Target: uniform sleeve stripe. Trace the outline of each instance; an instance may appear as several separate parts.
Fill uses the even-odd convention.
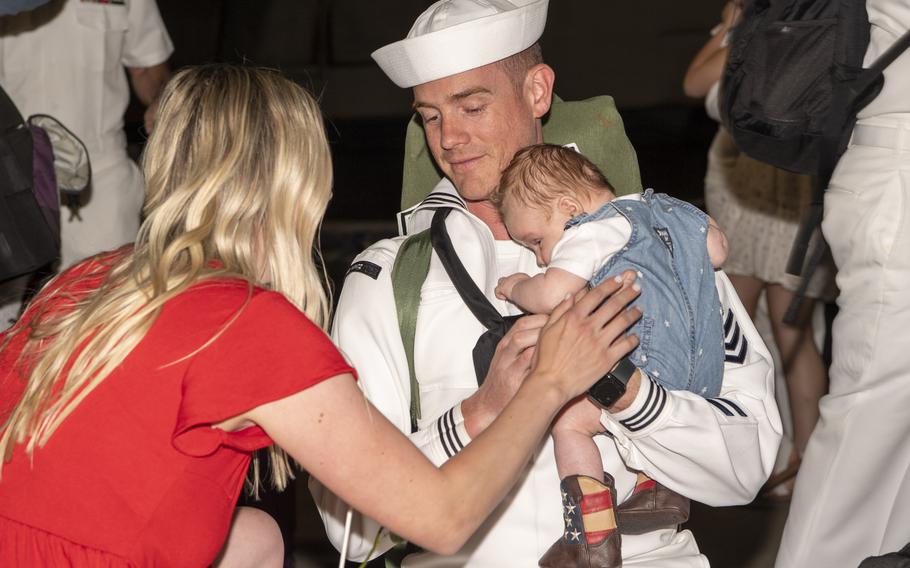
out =
[[[447,457],[451,458],[455,453],[453,449],[446,443],[447,439],[443,431],[443,418],[445,417],[440,417],[436,422],[438,433],[440,440],[442,446],[447,456]]]
[[[714,400],[724,403],[728,407],[730,408],[736,413],[745,418],[747,415],[742,409],[742,408],[729,399],[723,398],[715,398]]]
[[[625,420],[620,422],[624,423],[631,423],[637,421],[650,407],[652,398],[655,394],[654,383],[648,380],[649,390],[645,402],[642,407],[639,411]]]
[[[732,325],[734,320],[732,310],[728,310],[727,313],[724,324],[724,334],[725,336],[729,334]]]
[[[646,428],[654,422],[660,415],[666,403],[667,395],[666,391],[662,388],[659,387],[656,409],[651,413],[649,418],[644,422],[640,424],[626,427],[631,431],[639,431]]]
[[[454,442],[451,431],[449,429],[446,423],[446,414],[442,415],[439,421],[442,425],[448,445],[451,450],[453,455],[458,451]]]
[[[733,413],[729,410],[721,403],[714,399],[705,399],[710,403],[720,410],[724,415],[732,417]]]
[[[447,456],[451,458],[461,450],[464,449],[464,444],[459,436],[455,422],[454,413],[454,408],[452,408],[437,419],[436,424],[437,432],[442,446]]]
[[[464,449],[464,445],[460,439],[457,430],[454,418],[454,408],[448,411],[445,415],[448,426],[449,431],[450,431],[456,445],[458,451]]]
[[[629,430],[634,432],[644,429],[652,423],[658,418],[666,404],[667,393],[663,387],[649,380],[648,382],[650,389],[643,408],[633,416],[619,422]]]

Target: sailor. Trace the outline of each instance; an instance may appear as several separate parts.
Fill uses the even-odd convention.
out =
[[[519,314],[518,308],[497,299],[493,292],[500,277],[518,272],[539,273],[533,253],[511,241],[488,196],[497,186],[501,172],[518,149],[543,141],[541,120],[551,108],[555,72],[542,61],[538,40],[546,23],[547,0],[441,0],[420,15],[406,38],[377,50],[372,56],[397,86],[413,89],[415,111],[419,112],[430,153],[445,176],[419,205],[401,215],[400,224],[410,235],[428,228],[437,210],[450,210],[444,222],[458,258],[490,303],[503,314]],[[502,409],[520,382],[530,359],[535,334],[519,321],[501,342],[480,387],[471,353],[485,328],[465,304],[434,252],[420,292],[413,357],[421,413],[412,428],[412,397],[408,358],[402,339],[391,278],[392,269],[405,235],[376,243],[355,259],[341,292],[332,336],[358,371],[364,394],[435,463],[442,463],[465,447]],[[596,437],[606,471],[614,473],[616,499],[621,505],[634,493],[640,472],[683,495],[713,506],[749,503],[771,471],[782,432],[774,396],[771,358],[724,274],[718,271],[716,278],[727,334],[727,359],[720,397],[708,400],[688,391],[667,391],[643,374],[634,374],[625,386],[625,393],[601,414],[606,435]],[[466,545],[450,558],[416,552],[405,559],[408,566],[534,566],[555,541],[565,537],[569,555],[584,548],[590,517],[579,518],[561,493],[552,444],[548,439],[529,463],[525,477]],[[625,566],[705,566],[693,534],[674,526],[649,526],[640,534],[621,534],[621,551]],[[355,513],[347,549],[349,559],[357,560],[389,550],[395,540],[374,522]],[[313,480],[310,486],[332,543],[341,550],[345,539],[346,505]]]

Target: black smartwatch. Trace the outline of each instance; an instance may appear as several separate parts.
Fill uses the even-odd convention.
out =
[[[623,357],[612,370],[605,375],[587,391],[588,398],[606,410],[622,397],[626,390],[626,385],[633,375],[637,368],[627,357]]]

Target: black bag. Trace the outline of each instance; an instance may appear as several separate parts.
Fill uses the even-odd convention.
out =
[[[881,556],[869,557],[862,561],[858,568],[910,568],[910,544],[906,544],[900,551],[886,554]]]
[[[54,118],[46,115],[34,115],[26,121],[6,93],[0,87],[0,281],[46,269],[58,259],[60,250],[60,208],[61,195],[74,212],[82,192],[89,183],[91,172],[87,151],[81,141]]]
[[[53,212],[46,213],[36,198],[33,171],[33,136],[31,130],[7,94],[0,89],[0,281],[32,272],[56,259],[59,252],[59,228],[47,222],[55,217]]]
[[[846,146],[857,111],[874,98],[882,87],[881,71],[864,75],[862,63],[869,42],[870,28],[864,0],[752,0],[745,8],[739,24],[733,29],[728,58],[721,82],[721,116],[739,150],[758,160],[790,171],[805,174],[819,174],[825,137],[832,136],[838,156]]]
[[[910,43],[910,32],[906,33],[868,68],[863,69],[863,61],[869,41],[870,26],[864,0],[752,0],[746,5],[739,24],[733,29],[730,48],[720,87],[720,112],[722,120],[740,151],[758,160],[789,171],[816,176],[812,200],[801,225],[787,265],[787,273],[804,276],[802,286],[784,321],[794,320],[810,276],[828,248],[820,240],[808,263],[804,262],[812,235],[820,224],[823,211],[823,195],[838,160],[846,148],[859,111],[879,94],[883,84],[882,72]]]

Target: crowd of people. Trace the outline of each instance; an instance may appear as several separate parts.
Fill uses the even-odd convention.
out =
[[[888,67],[883,91],[864,109],[827,192],[823,228],[834,262],[816,272],[796,325],[782,321],[799,282],[785,273],[786,256],[809,198],[811,181],[741,154],[722,125],[710,147],[705,182],[707,213],[589,161],[587,143],[551,144],[544,123],[554,101],[555,70],[545,62],[539,40],[547,22],[548,0],[439,0],[419,15],[405,38],[375,50],[372,57],[393,83],[411,91],[427,149],[442,176],[419,203],[398,214],[402,235],[377,242],[353,259],[335,308],[329,303],[316,235],[333,189],[331,156],[318,103],[306,90],[277,72],[239,65],[210,64],[169,72],[166,62],[173,48],[153,0],[23,2],[17,14],[0,17],[0,84],[27,115],[54,109],[86,144],[93,163],[92,192],[64,226],[59,273],[13,315],[0,343],[0,554],[16,566],[282,566],[286,555],[275,522],[260,510],[236,506],[243,487],[255,494],[266,481],[282,490],[302,466],[329,540],[347,560],[366,561],[389,552],[406,566],[699,567],[709,564],[686,523],[690,499],[713,506],[747,505],[761,493],[793,495],[776,567],[856,567],[867,557],[896,552],[910,541],[910,486],[901,326],[907,314],[905,255],[910,163],[909,54]],[[742,4],[731,0],[713,34],[691,63],[682,88],[718,118],[717,90]],[[866,0],[872,34],[866,61],[873,60],[910,27],[910,9],[892,0]],[[126,156],[122,120],[128,94],[127,76],[144,106],[149,137],[138,167]],[[831,299],[835,265],[839,296],[830,377],[814,340],[812,303]],[[775,397],[775,356],[789,394],[792,454],[778,459],[784,430]],[[611,148],[632,148],[621,127],[602,131]],[[772,334],[763,337],[755,327],[762,295]],[[631,149],[612,158],[635,163]],[[48,76],[79,89],[55,88]],[[63,55],[74,61],[58,74]]]

